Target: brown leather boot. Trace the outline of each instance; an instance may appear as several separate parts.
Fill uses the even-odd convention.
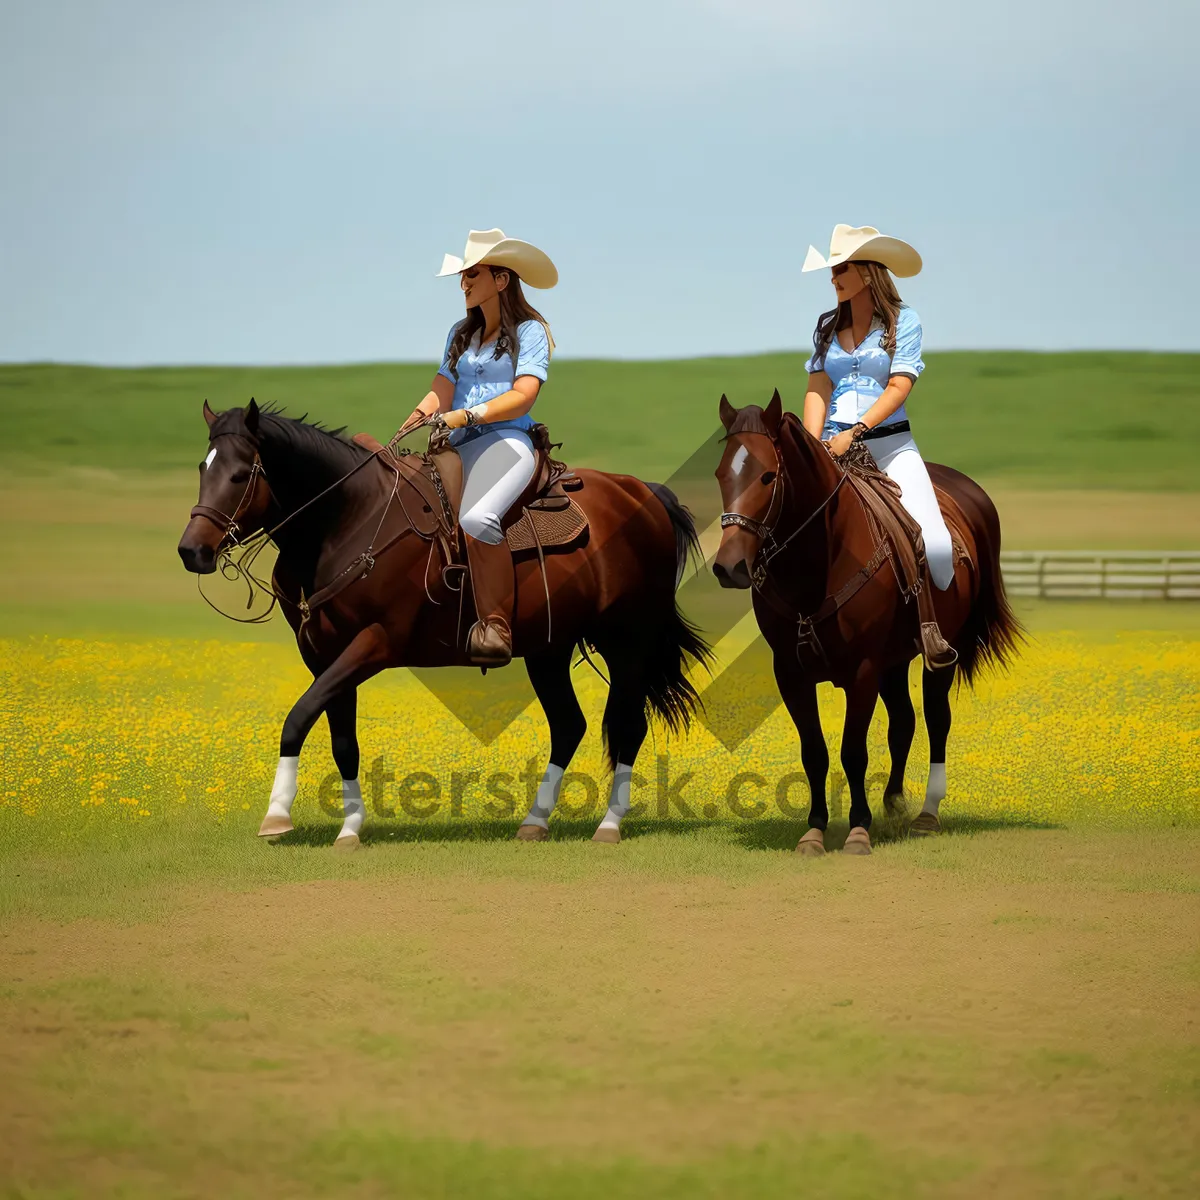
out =
[[[485,667],[497,667],[510,663],[512,656],[512,637],[507,614],[511,612],[513,604],[513,570],[511,554],[506,540],[494,545],[477,540],[464,532],[472,589],[478,618],[467,635],[467,653],[473,664]]]
[[[931,670],[952,666],[958,660],[958,654],[942,636],[935,612],[932,591],[934,585],[927,565],[922,556],[922,581],[917,597],[920,628],[918,641],[926,669]]]

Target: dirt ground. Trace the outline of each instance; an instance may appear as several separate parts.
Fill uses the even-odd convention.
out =
[[[22,1195],[463,1194],[793,1195],[804,1172],[821,1195],[1044,1196],[1192,1196],[1200,1182],[1200,833],[1165,829],[1151,834],[1016,830],[956,839],[950,850],[897,842],[867,859],[758,857],[772,868],[734,881],[704,874],[663,880],[612,869],[568,883],[439,870],[436,844],[370,850],[397,856],[394,876],[295,883],[245,893],[190,882],[162,895],[156,919],[54,922],[25,916],[0,926],[0,1174]],[[559,853],[549,846],[493,849],[497,855]]]

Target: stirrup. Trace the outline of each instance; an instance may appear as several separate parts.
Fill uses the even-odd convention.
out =
[[[952,666],[958,661],[958,653],[944,638],[936,621],[921,622],[919,644],[926,668],[931,671]]]
[[[504,620],[493,617],[489,619],[476,621],[468,631],[466,648],[471,664],[487,668],[507,665],[512,659],[512,649],[511,632]]]

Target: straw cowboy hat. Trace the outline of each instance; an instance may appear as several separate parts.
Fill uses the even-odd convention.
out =
[[[810,245],[802,269],[805,272],[831,267],[847,261],[874,261],[882,264],[898,277],[909,277],[918,274],[922,267],[921,257],[913,247],[902,240],[881,234],[873,226],[855,227],[837,223],[832,233],[828,258],[823,257],[817,249]]]
[[[499,228],[485,231],[470,230],[463,257],[446,254],[438,277],[455,274],[479,264],[512,269],[526,285],[539,289],[553,288],[558,281],[558,272],[552,261],[545,253],[529,243],[508,237]]]

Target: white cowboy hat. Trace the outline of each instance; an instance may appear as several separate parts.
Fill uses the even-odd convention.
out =
[[[837,223],[831,236],[829,257],[825,259],[816,248],[810,245],[801,271],[806,272],[831,267],[847,261],[874,261],[882,264],[898,277],[909,277],[918,274],[922,267],[921,257],[914,247],[899,239],[880,234],[873,226],[855,227]]]
[[[463,257],[446,254],[438,277],[455,274],[479,264],[511,268],[525,284],[538,289],[552,289],[558,281],[558,272],[550,258],[542,251],[529,243],[508,237],[499,228],[485,231],[470,230]]]

